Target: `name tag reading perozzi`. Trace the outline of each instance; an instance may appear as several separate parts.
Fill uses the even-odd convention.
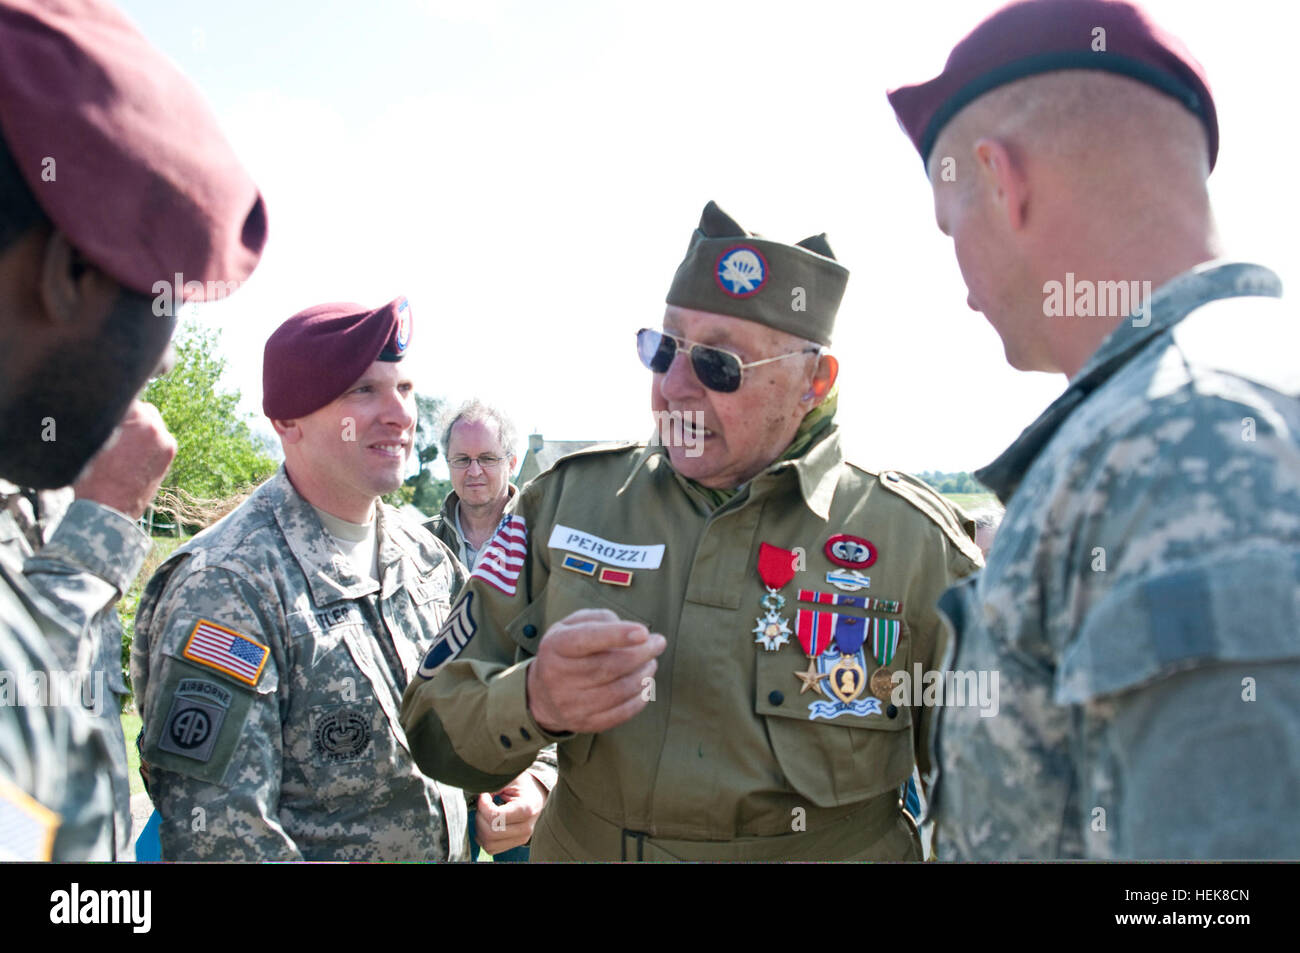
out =
[[[548,547],[592,556],[606,563],[626,568],[658,569],[665,549],[665,544],[635,545],[612,541],[556,523],[548,541]]]

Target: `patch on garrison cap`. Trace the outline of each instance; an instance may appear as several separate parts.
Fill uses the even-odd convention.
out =
[[[766,283],[768,276],[768,264],[759,250],[747,244],[730,248],[719,255],[716,266],[715,275],[718,285],[725,294],[735,298],[747,298],[757,293]]]

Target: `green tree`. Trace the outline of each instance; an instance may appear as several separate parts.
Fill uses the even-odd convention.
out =
[[[187,323],[174,341],[176,360],[172,372],[148,385],[142,399],[155,404],[178,444],[178,451],[161,489],[179,491],[201,500],[222,500],[265,480],[278,466],[262,439],[251,431],[247,415],[239,412],[240,391],[222,389],[221,380],[227,361],[216,352],[220,332]]]
[[[445,498],[453,487],[449,480],[436,479],[433,475],[431,466],[441,453],[438,443],[440,438],[439,425],[445,411],[445,401],[439,398],[417,393],[417,423],[416,446],[421,470],[415,475],[407,479],[402,487],[384,497],[385,501],[397,507],[409,503],[430,517],[438,512]]]

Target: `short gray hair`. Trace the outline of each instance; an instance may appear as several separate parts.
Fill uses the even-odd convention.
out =
[[[454,413],[445,417],[440,441],[445,459],[449,459],[449,443],[452,430],[458,422],[484,422],[496,428],[500,444],[507,457],[516,457],[517,431],[512,421],[500,410],[474,398],[463,403]]]

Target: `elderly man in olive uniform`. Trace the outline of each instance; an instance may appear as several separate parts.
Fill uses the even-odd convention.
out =
[[[925,486],[896,472],[873,473],[845,461],[834,420],[837,361],[824,352],[847,279],[823,235],[790,246],[752,235],[710,202],[669,290],[663,328],[638,332],[639,356],[653,373],[651,399],[661,435],[648,446],[607,447],[569,456],[523,489],[404,698],[403,719],[420,765],[436,777],[484,786],[519,769],[544,743],[559,741],[560,779],[533,840],[533,859],[921,859],[915,827],[900,809],[900,788],[909,778],[929,720],[921,710],[892,702],[892,673],[936,662],[941,632],[933,601],[948,584],[974,570],[980,557],[962,517]]]
[[[1263,266],[1220,261],[1206,185],[1219,139],[1215,106],[1201,68],[1181,44],[1127,3],[1056,0],[1006,6],[957,44],[939,78],[889,94],[902,125],[927,163],[939,227],[951,236],[971,305],[997,329],[1013,367],[1066,374],[1068,389],[993,463],[977,474],[1008,506],[983,574],[946,594],[941,604],[957,631],[954,668],[1000,670],[1003,701],[995,718],[945,709],[938,725],[939,778],[934,793],[938,855],[955,859],[1078,858],[1300,858],[1300,600],[1300,320],[1281,304],[1279,279]]]
[[[39,490],[69,485],[110,435],[112,444],[78,482],[78,495],[50,537],[23,538],[22,500],[8,496],[0,549],[0,664],[8,692],[119,668],[116,628],[90,625],[131,582],[150,544],[135,524],[176,451],[155,410],[131,402],[163,355],[176,323],[165,301],[221,296],[247,278],[259,259],[266,235],[265,205],[194,89],[113,7],[97,0],[0,1],[0,477]],[[0,859],[111,859],[129,836],[129,813],[114,820],[113,790],[127,792],[122,731],[113,710],[95,725],[75,701],[7,696],[0,706]],[[41,541],[45,546],[24,564],[19,558]]]
[[[442,543],[377,499],[401,485],[416,425],[414,385],[401,366],[411,335],[410,306],[401,297],[375,310],[347,303],[316,305],[288,319],[271,337],[265,348],[263,406],[285,448],[285,466],[237,509],[174,553],[151,580],[139,604],[132,662],[144,722],[142,760],[149,765],[148,788],[160,815],[163,859],[241,860],[457,860],[467,854],[464,792],[426,779],[416,767],[398,719],[403,690],[448,614],[450,596],[464,572]],[[541,763],[516,784],[514,846],[527,840],[555,770]]]

